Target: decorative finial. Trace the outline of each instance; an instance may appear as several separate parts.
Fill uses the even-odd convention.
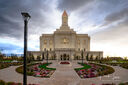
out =
[[[65,9],[62,16],[68,16],[66,11]]]

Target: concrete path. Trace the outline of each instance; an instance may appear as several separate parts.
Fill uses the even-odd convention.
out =
[[[62,65],[57,61],[51,61],[54,63],[48,67],[52,67],[57,69],[56,70],[50,78],[42,78],[30,76],[26,77],[28,78],[28,83],[34,83],[42,85],[91,85],[93,83],[97,85],[100,85],[102,83],[117,83],[115,84],[122,82],[127,82],[128,80],[128,70],[117,66],[113,67],[115,70],[116,71],[112,74],[105,76],[93,78],[83,79],[80,78],[74,70],[74,68],[80,67],[82,66],[78,65],[76,61],[71,61],[69,65]],[[22,84],[23,78],[22,80],[23,76],[23,75],[16,72],[15,69],[19,66],[11,66],[11,67],[0,70],[0,79],[5,81],[10,82],[8,81],[21,82]]]

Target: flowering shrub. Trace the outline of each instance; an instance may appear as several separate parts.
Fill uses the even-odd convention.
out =
[[[64,61],[66,62],[60,62],[60,64],[69,64],[71,63]]]
[[[83,63],[85,64],[80,64],[84,66],[85,67],[80,68],[76,68],[75,70],[80,77],[83,78],[90,78],[100,76],[109,74],[114,72],[113,68],[107,66],[101,65],[90,63],[91,64],[87,63]],[[86,68],[86,66],[87,66],[87,67]]]
[[[47,63],[49,64],[45,63],[35,63],[37,64],[33,64],[26,66],[28,67],[27,70],[27,75],[32,76],[41,77],[45,77],[49,78],[54,72],[56,69],[54,68],[48,68],[47,66],[52,63]],[[19,67],[15,70],[18,71],[16,72],[23,73],[23,66]]]

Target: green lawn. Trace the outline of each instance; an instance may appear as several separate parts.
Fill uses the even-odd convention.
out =
[[[56,68],[48,68],[47,66],[52,63],[47,63],[42,65],[41,65],[38,67],[43,69],[50,70],[56,70]]]
[[[92,67],[91,66],[86,64],[78,63],[79,64],[83,66],[82,68],[75,68],[76,71],[84,69],[88,69]]]

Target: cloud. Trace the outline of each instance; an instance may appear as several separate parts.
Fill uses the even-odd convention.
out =
[[[91,38],[91,43],[92,43],[91,47],[94,47],[91,49],[96,50],[103,50],[105,55],[108,56],[106,55],[115,56],[127,56],[127,54],[126,50],[128,50],[128,44],[127,46],[128,38],[127,40],[128,34],[127,35],[128,30],[127,27],[128,29],[128,18],[125,19],[122,20],[122,21],[115,25],[111,26],[110,26],[107,28],[92,35]]]
[[[128,18],[128,8],[125,8],[117,12],[114,12],[105,17],[105,23],[102,25],[105,26],[111,24],[115,22],[116,22],[120,21],[126,18]]]
[[[40,0],[36,1],[32,0],[34,1],[29,0],[25,1],[27,0],[12,0],[14,1],[6,0],[1,0],[0,3],[0,29],[1,30],[0,33],[1,38],[3,36],[8,36],[13,37],[17,39],[18,37],[18,39],[23,37],[23,20],[21,14],[21,12],[28,12],[32,17],[30,21],[28,22],[32,25],[29,25],[29,28],[31,28],[30,33],[31,34],[36,32],[32,32],[37,28],[45,26],[45,25],[41,23],[45,23],[46,25],[45,21],[46,23],[46,18],[48,17],[47,13],[51,10],[49,6],[47,6],[47,3],[49,3],[49,0],[44,1]]]
[[[2,49],[2,53],[8,53],[6,54],[15,53],[23,53],[23,48],[19,46],[8,43],[0,43],[0,49]]]
[[[58,4],[57,8],[62,11],[64,10],[73,11],[78,9],[83,6],[84,6],[93,1],[95,0],[58,0]]]

